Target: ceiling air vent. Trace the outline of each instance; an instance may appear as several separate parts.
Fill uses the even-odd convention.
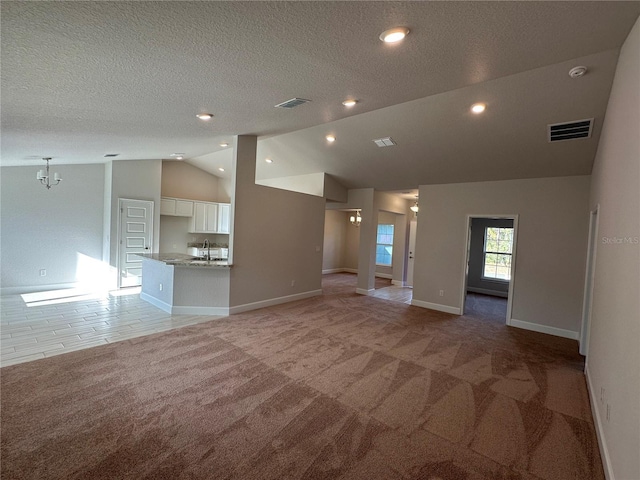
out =
[[[549,138],[549,142],[583,138],[590,138],[593,125],[593,118],[590,119],[587,119],[573,122],[548,125]]]
[[[379,147],[387,147],[396,145],[396,144],[391,137],[383,137],[385,138],[374,139],[373,142]]]
[[[299,98],[295,98],[288,100],[279,104],[275,105],[276,108],[285,108],[290,109],[311,101],[311,100]]]
[[[115,153],[109,153],[111,154],[106,154],[105,153],[104,158],[111,158],[119,156],[119,154]]]

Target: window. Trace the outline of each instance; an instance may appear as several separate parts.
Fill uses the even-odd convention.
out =
[[[483,272],[482,277],[485,279],[492,279],[502,281],[510,281],[511,277],[511,266],[513,238],[513,228],[507,228],[487,227],[485,231]]]
[[[379,224],[377,231],[376,260],[376,264],[387,266],[392,266],[392,259],[393,241],[394,225],[390,224]]]

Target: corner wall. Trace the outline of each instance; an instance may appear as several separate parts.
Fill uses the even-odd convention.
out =
[[[520,326],[561,336],[577,339],[581,321],[588,225],[589,176],[577,176],[534,179],[420,186],[420,219],[418,223],[415,260],[413,302],[417,305],[460,313],[464,270],[463,265],[466,252],[467,216],[502,215],[519,215],[515,264],[513,275],[514,288],[512,317]],[[444,290],[444,296],[439,296],[439,290]]]
[[[592,302],[590,336],[587,357],[587,372],[592,403],[607,478],[622,480],[640,478],[640,343],[640,89],[640,21],[638,19],[621,50],[592,174],[590,206],[594,210],[598,204],[598,232]],[[610,420],[606,420],[607,404],[611,407]],[[602,388],[605,401],[600,401]]]

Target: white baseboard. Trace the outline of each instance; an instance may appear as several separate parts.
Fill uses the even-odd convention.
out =
[[[375,289],[366,289],[356,288],[356,293],[358,294],[365,295],[369,295],[375,291]]]
[[[309,298],[315,296],[322,295],[322,290],[319,289],[281,297],[274,298],[256,302],[229,307],[229,314],[235,314],[271,306]]]
[[[227,307],[207,307],[185,306],[173,306],[171,310],[171,314],[182,315],[197,315],[220,316],[229,316],[230,309]]]
[[[351,273],[358,274],[358,269],[348,268],[343,268],[342,271],[347,273]]]
[[[467,291],[470,292],[488,295],[501,297],[504,298],[508,298],[508,292],[505,292],[487,289],[472,287],[467,287]]]
[[[593,387],[589,375],[588,364],[585,369],[585,374],[587,387],[589,394],[592,414],[595,420],[595,426],[596,434],[600,450],[604,473],[607,480],[615,480],[610,457],[607,446],[600,414],[597,405],[597,394],[593,391]]]
[[[172,307],[171,305],[156,298],[144,292],[140,292],[140,298],[145,301],[168,313],[172,314]]]
[[[411,305],[429,309],[439,311],[456,315],[460,315],[460,308],[451,306],[438,304],[417,300],[411,300]]]
[[[323,269],[322,272],[323,275],[326,274],[341,273],[345,271],[345,269],[343,268],[334,268],[332,269]]]
[[[578,340],[579,336],[579,332],[572,331],[549,326],[513,319],[513,318],[507,321],[507,325],[514,327],[537,332],[542,333],[553,335],[574,340]]]
[[[80,282],[72,282],[68,283],[52,284],[32,286],[8,287],[4,287],[0,288],[0,296],[10,295],[30,293],[50,291],[53,290],[60,290],[74,288],[78,288],[82,286]]]
[[[378,273],[376,271],[375,276],[375,277],[387,279],[391,279],[393,278],[392,274]]]
[[[399,280],[392,280],[392,285],[403,286],[404,286],[404,282]]]

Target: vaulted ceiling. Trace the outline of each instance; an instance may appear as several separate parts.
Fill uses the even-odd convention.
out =
[[[117,161],[169,158],[172,153],[183,153],[188,162],[219,176],[229,175],[232,147],[220,147],[220,142],[232,143],[234,135],[258,135],[258,178],[268,178],[326,172],[348,187],[373,187],[383,190],[409,189],[420,184],[590,174],[619,50],[640,12],[640,2],[27,2],[2,1],[2,72],[2,165],[39,165],[45,156],[54,158],[54,164],[106,162],[105,154],[118,153]],[[594,118],[593,136],[586,139],[548,143],[547,124]],[[385,44],[378,39],[382,30],[405,25],[411,33],[399,44]],[[312,101],[293,109],[273,108],[277,104],[297,96]],[[379,149],[371,140],[390,135],[398,145]],[[567,73],[576,64],[588,67],[587,75],[574,80]],[[488,107],[481,116],[470,113],[470,106],[480,101]],[[204,111],[215,115],[208,123],[195,118]],[[349,97],[359,100],[350,110],[340,103]],[[337,138],[332,144],[325,140],[329,133]]]

